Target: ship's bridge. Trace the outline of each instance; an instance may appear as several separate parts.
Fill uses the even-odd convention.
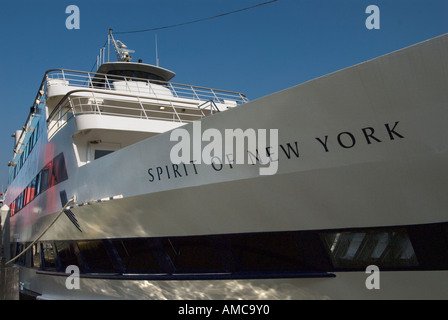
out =
[[[169,70],[160,67],[147,64],[140,63],[122,62],[114,62],[110,63],[103,63],[97,71],[99,80],[102,74],[121,76],[136,79],[138,82],[138,79],[152,80],[165,81],[170,81],[175,75],[175,73]]]

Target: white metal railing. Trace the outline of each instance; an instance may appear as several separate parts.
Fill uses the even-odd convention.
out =
[[[88,114],[107,115],[147,119],[183,122],[191,122],[219,111],[217,105],[226,106],[235,106],[249,101],[244,94],[240,93],[202,87],[145,79],[78,71],[62,69],[48,70],[41,87],[49,90],[53,86],[64,86],[74,88],[60,100],[47,119],[48,134],[50,139],[66,124],[69,119],[81,114]]]
[[[245,95],[241,93],[175,83],[153,80],[95,73],[61,69],[54,69],[47,72],[47,79],[50,84],[53,79],[60,80],[60,84],[81,88],[89,88],[105,90],[126,92],[131,94],[146,95],[155,95],[160,97],[167,96],[204,101],[213,101],[216,103],[223,103],[226,101],[232,101],[237,104],[241,104],[248,101]]]
[[[212,100],[201,102],[194,100],[179,99],[171,97],[166,99],[157,97],[141,96],[120,93],[111,91],[106,93],[102,90],[89,90],[82,89],[71,91],[64,96],[49,116],[47,122],[49,140],[66,124],[68,120],[78,115],[87,114],[127,117],[141,119],[146,119],[170,121],[185,123],[196,120],[219,111],[216,105]]]

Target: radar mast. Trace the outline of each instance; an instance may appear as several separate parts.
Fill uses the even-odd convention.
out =
[[[129,53],[133,53],[136,51],[132,50],[128,49],[128,48],[125,44],[118,40],[115,40],[112,33],[112,29],[109,29],[109,41],[111,41],[114,46],[118,61],[123,62],[131,62],[132,58],[133,57],[129,55]]]

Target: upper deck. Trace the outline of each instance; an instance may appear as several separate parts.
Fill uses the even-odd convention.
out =
[[[87,72],[63,69],[51,69],[46,72],[38,91],[33,107],[23,129],[17,132],[13,159],[10,163],[11,168],[10,181],[17,175],[40,136],[39,123],[42,128],[44,123],[38,119],[45,117],[47,136],[50,141],[71,119],[75,118],[77,130],[90,133],[84,137],[86,141],[76,141],[77,137],[73,138],[78,146],[90,141],[98,141],[107,135],[106,141],[114,140],[115,150],[126,146],[144,138],[169,130],[211,114],[232,108],[248,101],[245,95],[241,93],[168,82],[175,74],[171,71],[158,67],[140,63],[116,62],[103,64],[96,72]],[[81,164],[89,162],[89,150],[82,151],[80,146],[79,154],[86,154]]]
[[[223,111],[248,101],[245,95],[241,93],[168,82],[162,79],[169,79],[175,74],[167,70],[153,66],[135,63],[117,63],[108,63],[100,67],[99,71],[107,71],[108,73],[97,72],[93,73],[61,69],[51,70],[46,74],[46,105],[48,109],[47,121],[50,139],[68,119],[67,117],[75,117],[82,114],[115,116],[138,119],[158,120],[182,123],[190,122],[215,112]],[[160,132],[157,128],[155,132]]]

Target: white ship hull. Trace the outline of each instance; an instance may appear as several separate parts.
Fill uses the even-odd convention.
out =
[[[269,149],[272,161],[277,162],[278,170],[275,175],[260,175],[259,168],[268,167],[249,155],[247,164],[217,163],[213,166],[199,163],[175,166],[170,159],[170,151],[176,142],[170,141],[170,131],[150,137],[80,167],[76,161],[81,157],[76,146],[79,129],[99,128],[101,124],[90,115],[73,118],[47,143],[40,142],[39,147],[47,152],[30,154],[32,162],[39,165],[20,173],[9,188],[5,203],[12,202],[49,159],[63,152],[66,163],[68,179],[47,190],[9,220],[11,242],[31,243],[42,232],[61,210],[60,192],[64,190],[68,198],[77,196],[71,208],[75,220],[63,215],[42,237],[40,241],[75,241],[103,239],[157,238],[269,233],[294,233],[314,232],[322,238],[327,233],[382,229],[431,225],[444,230],[447,238],[448,178],[448,89],[448,36],[443,36],[305,83],[200,120],[202,132],[210,128],[217,129],[224,134],[225,129],[278,129],[278,150]],[[27,289],[37,292],[44,298],[215,299],[447,299],[448,295],[444,280],[448,280],[448,270],[438,265],[434,267],[381,270],[381,290],[367,290],[365,267],[356,266],[357,270],[339,269],[321,270],[318,277],[307,274],[238,276],[222,275],[215,279],[209,274],[203,278],[170,275],[166,280],[149,275],[111,279],[97,274],[81,276],[80,290],[68,290],[65,285],[66,276],[24,267],[20,278]],[[182,127],[195,136],[198,123],[189,123]]]

